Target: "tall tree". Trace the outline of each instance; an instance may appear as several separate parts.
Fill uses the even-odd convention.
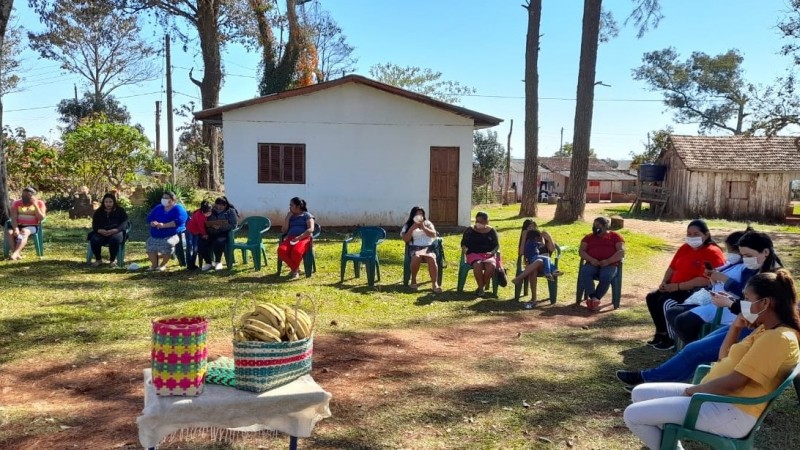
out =
[[[20,78],[17,72],[20,68],[21,41],[22,33],[20,27],[12,27],[7,30],[2,49],[0,49],[0,96],[4,95],[15,90],[19,84]]]
[[[473,135],[473,161],[475,175],[485,180],[489,180],[497,169],[501,167],[504,159],[504,146],[499,142],[497,132],[488,129],[485,133],[476,130]]]
[[[65,133],[75,130],[82,120],[96,114],[103,114],[111,123],[126,124],[130,123],[130,115],[125,106],[119,103],[111,94],[98,99],[92,92],[86,92],[82,99],[73,98],[61,100],[58,104],[56,108],[60,116],[58,120],[64,124],[63,131]]]
[[[525,59],[525,157],[523,177],[522,198],[520,209],[520,215],[527,216],[537,216],[538,187],[538,93],[539,78],[538,71],[538,59],[540,39],[540,28],[542,4],[542,0],[530,0],[523,7],[527,10],[528,18]]]
[[[316,78],[318,82],[327,81],[355,71],[357,60],[353,55],[354,47],[349,45],[341,28],[332,17],[329,12],[321,9],[318,2],[313,2],[303,15],[303,25],[307,29],[312,40],[313,46],[316,50],[318,58],[318,62],[316,70]]]
[[[60,63],[62,70],[82,76],[92,87],[97,102],[121,86],[137,84],[155,78],[158,73],[151,60],[157,51],[141,39],[138,18],[134,16],[126,16],[109,2],[59,1],[39,7],[40,19],[46,30],[40,33],[28,32],[31,47],[43,57]]]
[[[584,0],[583,25],[577,91],[577,97],[574,121],[573,152],[570,167],[570,179],[564,196],[559,202],[557,206],[554,219],[560,222],[572,222],[582,217],[585,204],[585,197],[587,186],[590,143],[592,120],[597,53],[600,34],[600,26],[602,7],[602,0]]]
[[[442,80],[442,73],[428,68],[413,67],[409,66],[403,67],[390,63],[373,65],[369,70],[370,76],[377,81],[428,96],[447,103],[459,103],[461,97],[476,92],[474,88],[465,86],[455,81]]]
[[[6,163],[6,153],[3,147],[4,139],[0,135],[0,222],[4,223],[10,216],[9,212],[10,200],[8,189],[8,181]],[[5,49],[5,38],[13,6],[13,0],[0,0],[0,49]],[[2,96],[0,96],[0,130],[3,130],[3,109]],[[4,75],[0,72],[0,78]]]
[[[664,98],[664,104],[675,111],[674,118],[677,123],[699,123],[700,132],[723,130],[738,135],[745,131],[744,124],[745,118],[751,114],[746,109],[750,100],[750,93],[756,88],[751,84],[745,82],[741,65],[744,59],[736,48],[713,57],[701,52],[693,52],[689,58],[682,62],[678,60],[679,56],[676,50],[671,48],[645,53],[643,57],[643,65],[632,70],[634,79],[646,82],[650,90],[661,92]]]
[[[555,157],[572,157],[574,149],[572,142],[567,142],[562,145],[563,146],[552,155]],[[596,152],[593,148],[589,148],[589,158],[597,158]]]
[[[636,169],[642,164],[655,162],[660,154],[667,149],[667,140],[674,130],[671,126],[667,126],[664,128],[648,133],[648,138],[646,143],[644,143],[644,150],[640,153],[630,152],[633,159],[630,165],[631,169]]]

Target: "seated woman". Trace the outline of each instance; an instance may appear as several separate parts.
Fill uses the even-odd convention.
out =
[[[89,234],[88,238],[95,261],[92,265],[97,267],[103,264],[101,253],[102,246],[108,245],[109,249],[109,259],[108,264],[112,266],[115,264],[119,249],[125,238],[125,231],[128,225],[128,216],[125,210],[117,204],[116,197],[111,193],[107,193],[103,197],[100,207],[94,212],[92,220],[92,230]]]
[[[499,250],[499,239],[496,230],[489,225],[489,218],[487,213],[481,211],[476,214],[475,224],[464,232],[461,242],[462,254],[466,261],[473,269],[473,274],[478,286],[476,293],[479,297],[483,297],[494,275],[497,265],[497,254]]]
[[[699,385],[680,383],[646,383],[635,387],[631,394],[633,403],[625,409],[624,420],[629,429],[651,449],[659,449],[664,423],[683,423],[692,394],[703,393],[739,397],[759,397],[772,392],[800,362],[800,320],[797,309],[797,294],[793,279],[787,270],[780,269],[774,273],[760,273],[751,278],[745,288],[741,314],[730,327],[719,354],[719,359]],[[727,437],[742,438],[748,434],[766,407],[766,403],[755,405],[742,405],[718,403],[706,403],[700,408],[696,429]],[[746,338],[737,344],[741,330],[749,326],[757,328]]]
[[[432,245],[437,236],[435,228],[431,221],[427,220],[424,209],[418,206],[414,206],[411,210],[408,219],[401,230],[401,237],[408,246],[408,250],[410,253],[411,260],[410,264],[411,280],[410,288],[413,290],[418,290],[417,277],[423,257],[426,261],[431,280],[433,292],[438,293],[442,292],[438,282],[438,267],[434,250]]]
[[[655,382],[684,381],[691,378],[696,367],[701,364],[707,364],[716,360],[723,341],[730,326],[725,325],[710,334],[683,347],[681,351],[664,363],[657,367],[640,371],[627,371],[621,370],[616,372],[617,379],[629,386],[633,386],[646,382]],[[774,251],[772,242],[768,235],[758,232],[749,232],[744,234],[738,243],[740,253],[747,256],[747,262],[750,268],[745,267],[741,275],[740,281],[730,278],[726,283],[727,289],[732,292],[738,292],[742,296],[742,285],[756,274],[773,272],[782,266],[780,260]],[[724,295],[715,294],[711,296],[714,305],[728,308],[727,314],[735,317],[741,313],[741,302]],[[750,333],[750,329],[743,329],[740,334],[740,340]],[[751,269],[759,266],[758,270]]]
[[[705,273],[707,263],[712,267],[721,267],[725,261],[725,257],[721,250],[712,239],[707,225],[703,220],[697,219],[690,222],[687,227],[686,242],[677,251],[664,275],[663,280],[658,289],[647,294],[646,301],[651,317],[655,326],[655,335],[647,344],[658,350],[668,350],[674,347],[675,341],[668,333],[666,318],[666,311],[675,304],[682,304],[696,289],[708,286],[709,280]]]
[[[615,277],[620,263],[625,255],[624,239],[619,233],[609,230],[610,220],[604,217],[598,217],[593,221],[592,232],[582,239],[579,249],[579,256],[587,262],[579,269],[578,281],[582,287],[587,300],[587,307],[593,311],[599,310],[602,297],[607,293],[611,282]],[[597,287],[594,284],[594,278],[598,279]]]
[[[310,244],[314,229],[314,216],[308,212],[306,201],[298,197],[293,197],[289,203],[289,212],[285,218],[282,230],[286,236],[282,242],[278,245],[278,258],[290,267],[289,279],[298,279],[300,275],[299,267]]]
[[[552,280],[557,276],[561,275],[561,271],[554,271],[550,257],[555,250],[556,246],[550,235],[545,231],[540,231],[536,223],[530,219],[526,219],[523,223],[523,227],[520,239],[519,250],[520,255],[523,255],[526,266],[524,270],[511,281],[515,284],[518,284],[528,280],[531,288],[531,302],[536,303],[537,278],[541,273],[547,280]]]
[[[222,270],[222,256],[228,246],[229,240],[229,231],[237,227],[238,221],[238,212],[224,195],[215,199],[214,206],[205,223],[207,233],[205,237],[201,235],[198,241],[198,252],[201,257],[206,263],[201,268],[202,271],[215,270]],[[213,264],[208,262],[214,260]]]
[[[153,208],[146,218],[150,226],[150,235],[145,244],[147,254],[151,264],[150,271],[165,271],[170,258],[180,240],[179,233],[185,232],[185,224],[188,219],[188,214],[184,207],[177,203],[177,195],[171,191],[165,191],[162,196],[161,203]]]
[[[44,202],[36,197],[37,191],[33,187],[29,186],[23,189],[21,195],[21,199],[12,202],[9,210],[10,214],[11,227],[8,230],[8,237],[12,252],[10,256],[10,260],[17,260],[22,258],[22,251],[25,247],[30,236],[37,233],[42,221],[46,218],[46,206]]]

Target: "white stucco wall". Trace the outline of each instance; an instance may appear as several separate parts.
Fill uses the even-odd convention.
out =
[[[296,195],[307,200],[310,212],[318,218],[322,226],[380,225],[400,226],[406,219],[411,206],[418,205],[429,208],[430,146],[460,147],[459,200],[458,225],[468,226],[470,222],[473,130],[473,120],[359,84],[349,83],[309,94],[238,109],[223,114],[225,193],[243,215],[266,215],[279,227],[287,211],[289,199]],[[306,184],[258,184],[258,143],[297,143],[306,145]]]

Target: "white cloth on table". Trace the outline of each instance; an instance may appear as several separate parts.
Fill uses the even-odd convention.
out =
[[[329,405],[331,394],[323,390],[310,375],[305,375],[286,385],[261,393],[247,392],[224,386],[206,384],[203,393],[196,397],[158,397],[153,387],[151,369],[144,369],[145,405],[141,416],[137,418],[140,444],[145,448],[154,448],[167,436],[182,429],[213,427],[234,429],[238,431],[250,431],[273,430],[292,436],[303,438],[310,436],[314,426],[320,420],[331,416]]]

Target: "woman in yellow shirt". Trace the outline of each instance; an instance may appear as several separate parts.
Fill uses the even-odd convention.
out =
[[[691,394],[706,393],[739,397],[758,397],[773,391],[800,362],[800,320],[798,316],[796,287],[789,272],[782,268],[773,273],[760,273],[750,279],[743,293],[742,312],[731,326],[720,351],[720,358],[699,385],[680,383],[646,383],[636,386],[631,393],[633,403],[624,411],[624,420],[629,429],[641,439],[649,449],[659,450],[663,425],[667,423],[682,423],[689,405]],[[749,433],[766,405],[736,405],[716,403],[705,403],[701,407],[697,423],[697,429],[733,438],[741,438]],[[748,326],[755,327],[755,331],[741,342],[736,343],[741,330]]]

